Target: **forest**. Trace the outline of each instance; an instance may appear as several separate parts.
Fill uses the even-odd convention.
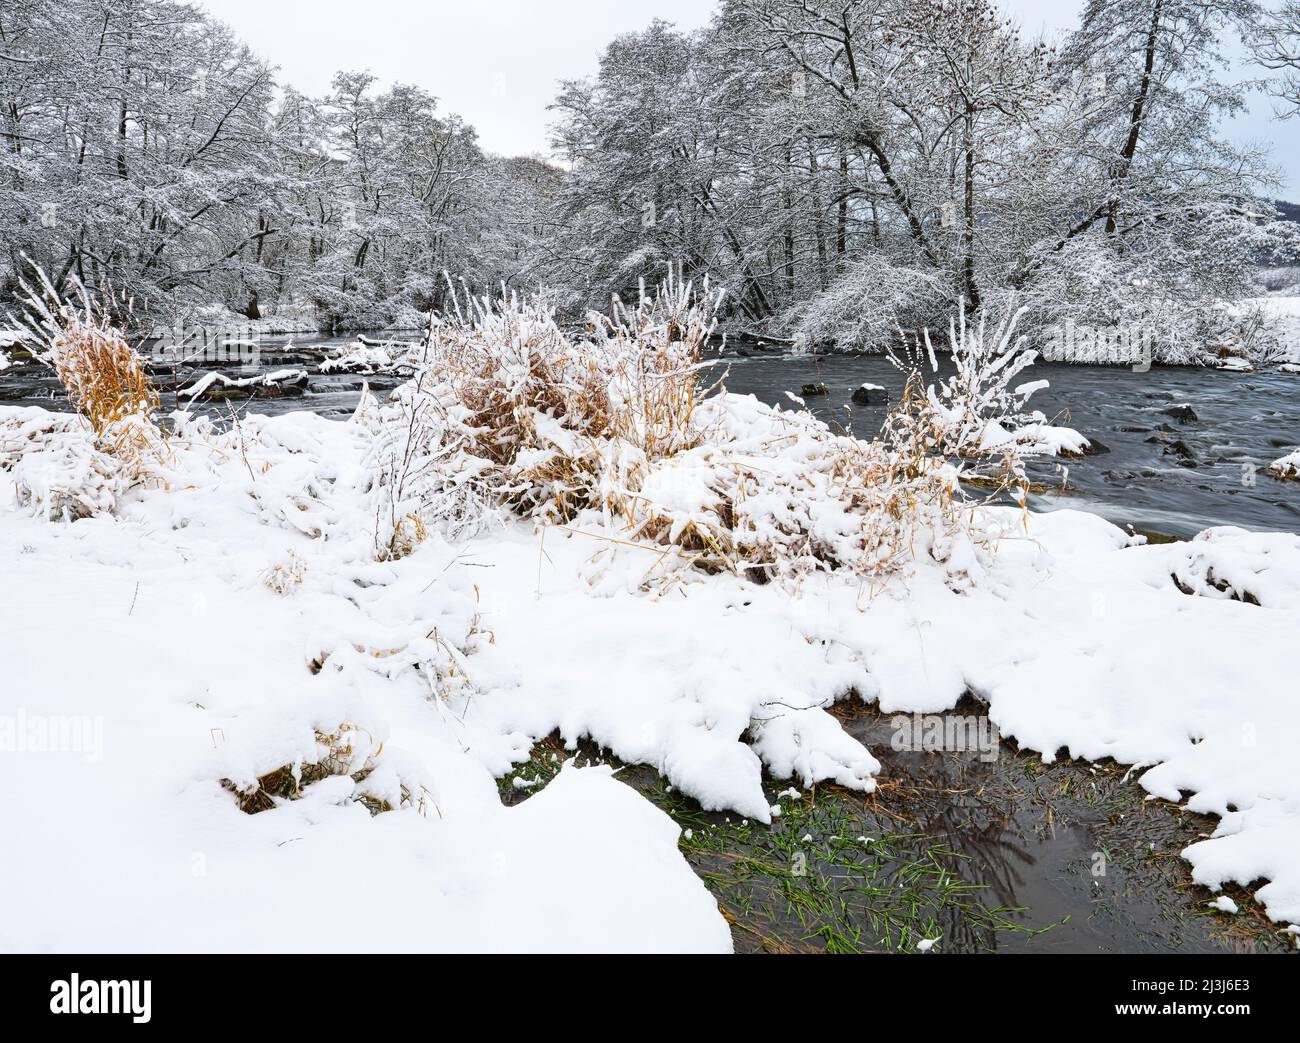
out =
[[[338,72],[327,95],[307,98],[202,9],[172,0],[6,0],[0,15],[0,133],[5,143],[0,196],[0,301],[12,309],[35,265],[62,291],[74,280],[131,307],[130,323],[147,326],[256,320],[276,330],[414,329],[447,304],[448,277],[473,289],[544,294],[573,321],[660,280],[669,267],[725,290],[722,328],[840,348],[883,350],[903,331],[943,323],[955,304],[1026,307],[1029,334],[1072,327],[1146,337],[1159,361],[1189,362],[1213,342],[1246,335],[1255,316],[1223,305],[1253,295],[1261,268],[1292,279],[1300,236],[1276,205],[1280,182],[1265,149],[1231,145],[1221,126],[1256,90],[1271,93],[1280,113],[1298,111],[1299,9],[1266,10],[1250,0],[1091,0],[1074,32],[1054,44],[1026,35],[990,0],[722,0],[707,28],[688,34],[659,19],[608,44],[595,76],[559,82],[551,108],[553,157],[491,155],[471,127],[420,86],[382,83],[383,70]],[[1243,46],[1250,56],[1248,77],[1224,55]]]

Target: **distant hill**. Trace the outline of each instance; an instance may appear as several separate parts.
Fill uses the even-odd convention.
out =
[[[1280,200],[1274,200],[1274,204],[1277,208],[1282,219],[1294,222],[1300,223],[1300,203],[1291,202]]]

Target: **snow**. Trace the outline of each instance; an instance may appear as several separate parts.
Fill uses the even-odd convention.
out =
[[[1296,449],[1290,453],[1272,462],[1267,469],[1274,477],[1286,479],[1300,479],[1300,449]]]
[[[1220,896],[1208,905],[1218,911],[1236,915],[1239,911],[1237,903],[1227,896]]]
[[[411,362],[407,360],[419,346],[399,341],[377,343],[360,337],[356,342],[346,346],[345,350],[323,361],[319,368],[321,373],[346,372],[376,374],[402,372],[411,373]]]
[[[1187,597],[1169,579],[1190,553],[1179,545],[1145,547],[1097,517],[1065,511],[1029,517],[1027,534],[1019,512],[994,510],[989,520],[1004,526],[996,567],[987,585],[958,595],[936,575],[912,575],[906,596],[824,576],[791,603],[774,590],[714,577],[674,603],[617,595],[593,602],[578,588],[582,553],[577,536],[541,548],[522,537],[471,545],[471,559],[481,564],[485,603],[507,605],[491,624],[500,644],[524,643],[527,675],[498,725],[543,734],[556,722],[569,738],[586,731],[623,757],[656,763],[689,796],[766,821],[757,764],[741,755],[741,701],[756,685],[774,692],[753,749],[772,776],[811,780],[865,761],[824,715],[807,707],[856,691],[877,701],[884,712],[950,709],[969,687],[988,702],[990,718],[1002,734],[1041,752],[1151,766],[1140,778],[1146,790],[1169,800],[1224,817],[1224,833],[1187,851],[1200,882],[1273,880],[1257,893],[1275,919],[1300,916],[1300,782],[1289,767],[1300,710],[1294,700],[1288,636],[1300,620],[1294,607],[1265,608],[1215,597]],[[501,711],[502,700],[479,700],[470,719],[480,723]],[[1255,551],[1246,533],[1238,550],[1247,561]],[[700,619],[717,620],[704,641]],[[749,616],[750,625],[733,631],[737,616]]]
[[[1278,368],[1286,372],[1300,372],[1300,295],[1278,295],[1244,299],[1240,306],[1258,309],[1267,319],[1286,355],[1286,361]]]
[[[769,824],[777,814],[763,777],[786,782],[781,799],[827,781],[871,793],[882,764],[829,713],[838,700],[866,699],[885,713],[940,713],[973,693],[999,734],[1041,754],[1125,763],[1147,794],[1220,819],[1215,831],[1183,852],[1198,884],[1248,886],[1275,921],[1300,921],[1300,774],[1293,769],[1300,724],[1292,645],[1300,623],[1300,536],[1214,527],[1190,542],[1150,546],[1090,513],[963,505],[947,462],[896,485],[897,446],[840,437],[809,415],[726,394],[692,403],[689,425],[661,427],[618,404],[650,387],[647,367],[627,368],[616,336],[575,351],[539,313],[515,311],[482,319],[530,351],[467,365],[500,427],[490,434],[446,380],[404,384],[386,405],[367,395],[347,423],[307,414],[249,415],[230,431],[184,412],[145,475],[130,472],[76,415],[0,407],[0,559],[7,563],[0,617],[0,786],[25,798],[0,804],[0,830],[23,841],[0,865],[0,887],[41,900],[14,903],[0,927],[0,948],[56,950],[729,950],[728,925],[677,849],[678,827],[604,767],[566,768],[517,807],[502,806],[496,783],[553,732],[571,748],[589,738],[623,761],[650,765],[701,806]],[[648,331],[663,380],[693,379],[679,342]],[[992,415],[975,378],[961,431],[1023,428]],[[286,766],[301,785],[295,799],[259,792],[259,779]],[[989,364],[1006,379],[1020,360],[1004,330]],[[578,406],[600,395],[604,428],[583,431]],[[268,807],[249,816],[239,806],[258,795]],[[538,409],[541,392],[571,396]]]
[[[1015,446],[1022,455],[1075,456],[1085,454],[1091,447],[1091,442],[1077,430],[1068,427],[1051,425],[1041,421],[1034,421],[1008,432],[1000,425],[992,421],[987,425],[980,441],[980,448],[987,453]]]
[[[402,562],[373,563],[359,498],[364,428],[297,414],[248,418],[238,437],[183,423],[167,488],[137,489],[113,513],[69,523],[46,521],[4,496],[0,549],[10,566],[0,624],[8,675],[2,711],[103,718],[105,747],[100,762],[66,754],[3,760],[7,783],[44,798],[5,803],[4,828],[27,841],[2,872],[10,894],[76,888],[83,901],[15,907],[0,934],[6,948],[277,948],[316,938],[321,903],[367,911],[333,925],[329,946],[420,948],[727,948],[716,908],[675,851],[676,827],[602,769],[570,770],[517,809],[500,807],[493,781],[553,729],[569,743],[587,735],[625,759],[652,764],[702,805],[771,821],[760,775],[872,789],[880,765],[825,709],[856,691],[888,712],[945,710],[969,688],[983,698],[1000,733],[1038,751],[1149,766],[1139,781],[1152,794],[1222,818],[1218,831],[1185,852],[1200,883],[1269,881],[1257,894],[1276,920],[1300,920],[1300,788],[1290,747],[1300,727],[1290,647],[1300,619],[1300,539],[1220,528],[1189,544],[1147,547],[1091,514],[986,509],[983,523],[998,534],[997,556],[984,583],[957,593],[936,564],[917,568],[902,585],[824,573],[808,579],[801,595],[732,575],[700,576],[660,598],[639,589],[650,551],[622,547],[593,585],[590,564],[602,534],[513,522],[453,547],[431,537]],[[351,799],[358,785],[342,775],[307,786],[302,799],[246,817],[222,788],[313,754],[315,732],[348,722],[372,736],[395,786],[426,787],[436,812],[404,808],[372,817]],[[300,585],[283,597],[260,578],[292,551],[306,563]],[[1259,605],[1228,599],[1208,577],[1253,594]],[[1190,597],[1170,580],[1207,577]],[[42,410],[1,411],[31,427]],[[502,877],[482,869],[499,855],[509,868]]]
[[[305,382],[308,376],[306,369],[287,368],[241,378],[234,378],[216,371],[209,371],[189,386],[178,391],[179,397],[193,399],[201,396],[215,386],[224,389],[239,389],[253,387],[269,387],[282,384],[292,385]]]
[[[1269,607],[1300,609],[1300,536],[1288,533],[1256,533],[1225,525],[1200,532],[1192,541],[1175,545],[1178,550],[1166,552],[1173,558],[1172,574],[1187,592],[1208,597],[1229,598]]]
[[[363,450],[356,428],[300,413],[245,424],[246,467],[231,436],[217,436],[196,420],[172,440],[171,489],[138,490],[111,515],[53,524],[14,503],[11,477],[0,471],[0,556],[7,564],[0,628],[7,683],[0,689],[0,724],[91,720],[103,726],[98,754],[56,751],[0,755],[0,782],[23,799],[4,801],[0,822],[8,836],[23,838],[0,868],[5,893],[28,895],[0,924],[0,948],[63,951],[178,950],[730,950],[730,936],[713,900],[676,852],[678,827],[603,768],[564,769],[550,785],[519,807],[502,807],[491,771],[467,748],[455,705],[430,698],[430,683],[455,693],[455,663],[475,657],[473,579],[451,549],[433,538],[396,568],[371,562],[369,537],[359,538],[345,504]],[[362,784],[337,774],[304,787],[301,798],[249,817],[218,782],[248,783],[267,770],[319,755],[317,733],[346,725],[362,739],[355,757],[380,765]],[[268,590],[260,577],[292,551],[307,563],[301,584],[285,597]],[[424,799],[372,817],[353,797],[362,790],[399,799],[402,786]],[[306,665],[323,656],[326,666],[313,676]]]

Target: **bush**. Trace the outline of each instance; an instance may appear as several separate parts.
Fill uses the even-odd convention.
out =
[[[854,348],[883,351],[893,343],[900,329],[920,329],[942,314],[952,297],[944,280],[935,273],[893,266],[883,254],[873,254],[855,263],[827,289],[793,311],[789,317],[790,325],[811,343],[830,343],[841,349]]]
[[[591,315],[585,337],[567,337],[546,307],[513,298],[478,302],[433,327],[414,378],[395,392],[392,407],[368,407],[375,438],[376,544],[380,558],[401,555],[415,523],[463,531],[503,508],[545,522],[570,525],[587,515],[608,542],[606,557],[625,544],[660,548],[669,578],[684,566],[794,582],[811,571],[839,569],[867,576],[895,572],[920,553],[942,560],[971,541],[948,429],[951,417],[915,378],[880,439],[867,442],[836,434],[806,411],[790,412],[712,388],[702,378],[701,349],[710,334],[719,299],[708,294],[696,301],[689,286],[673,280],[632,309],[616,307],[614,319]]]
[[[74,424],[59,421],[40,424],[22,416],[6,425],[26,434],[28,444],[21,453],[0,453],[0,465],[13,469],[20,498],[51,517],[79,518],[114,511],[120,495],[135,485],[150,479],[165,447],[164,437],[155,420],[160,400],[146,370],[144,359],[128,344],[106,309],[93,307],[83,286],[76,285],[77,301],[63,300],[39,270],[40,293],[23,284],[30,313],[29,330],[42,349],[34,357],[55,370],[81,420]]]

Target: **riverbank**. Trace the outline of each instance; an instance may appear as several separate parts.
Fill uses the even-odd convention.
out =
[[[1073,507],[1098,513],[1121,526],[1190,538],[1206,527],[1229,524],[1263,531],[1300,529],[1300,484],[1277,481],[1269,466],[1300,445],[1300,417],[1291,403],[1300,389],[1299,375],[1277,371],[1242,374],[1183,367],[1157,367],[1139,374],[1126,367],[1084,367],[1037,362],[1024,378],[1049,381],[1033,401],[1053,422],[1077,428],[1095,444],[1096,452],[1083,458],[1030,463],[1035,488],[1028,502],[1037,510]],[[804,384],[825,384],[829,394],[806,397],[806,408],[818,419],[861,438],[873,438],[902,392],[905,377],[882,356],[795,357],[779,346],[775,350],[721,357],[705,379],[724,379],[728,391],[754,395],[768,405],[791,405],[786,392],[798,394]],[[344,352],[352,337],[323,340],[262,342],[258,374],[291,367],[308,371],[308,382],[301,394],[278,398],[236,397],[218,402],[181,402],[176,393],[201,378],[206,369],[193,366],[155,372],[165,409],[186,408],[228,418],[232,410],[273,414],[305,409],[333,419],[346,419],[355,409],[365,385],[382,398],[405,379],[398,374],[322,372],[322,360]],[[67,409],[66,396],[51,370],[27,362],[0,372],[0,404]],[[866,404],[853,402],[853,393],[864,383],[877,384],[884,390]]]
[[[329,945],[533,947],[541,936],[560,947],[701,948],[729,935],[688,882],[677,827],[628,806],[621,782],[604,777],[558,788],[532,811],[502,807],[495,782],[557,728],[567,743],[591,739],[626,761],[648,764],[673,792],[749,824],[743,837],[722,833],[682,849],[702,872],[716,874],[727,850],[775,844],[789,813],[829,780],[868,796],[878,824],[915,813],[878,733],[847,728],[836,701],[868,700],[884,713],[941,713],[975,691],[989,720],[1024,749],[1010,764],[1083,757],[1144,764],[1121,789],[1130,808],[1145,807],[1141,792],[1223,817],[1215,836],[1180,850],[1204,885],[1227,886],[1254,923],[1248,892],[1282,924],[1298,915],[1292,773],[1289,640],[1297,622],[1295,604],[1221,599],[1213,587],[1184,594],[1169,573],[1193,574],[1195,543],[1143,548],[1099,519],[1068,513],[1007,519],[993,570],[979,589],[957,593],[921,573],[901,589],[822,579],[792,598],[770,585],[704,576],[663,598],[587,582],[587,561],[607,536],[516,524],[453,547],[431,538],[402,562],[368,565],[346,506],[362,448],[354,426],[300,414],[246,422],[239,436],[176,443],[183,463],[171,488],[137,492],[110,517],[51,523],[2,499],[0,546],[11,565],[4,614],[6,720],[103,721],[103,756],[34,748],[2,758],[8,784],[45,797],[7,806],[5,827],[28,841],[4,872],[12,893],[45,894],[55,878],[86,897],[75,916],[18,913],[5,928],[6,947],[96,948],[110,937],[138,948],[276,947],[314,935],[324,895],[368,912]],[[347,772],[333,766],[246,816],[223,781],[245,790],[286,765],[320,763],[340,730],[350,734]],[[450,928],[443,896],[476,917],[507,909],[513,928]],[[938,906],[978,919],[1012,903],[961,890]],[[1192,836],[1165,830],[1156,851],[1171,853]],[[1107,891],[1111,912],[1122,919],[1131,897]],[[888,854],[915,865],[930,847]],[[641,552],[626,551],[625,567],[642,574]],[[1220,930],[1181,935],[1193,948]],[[809,806],[798,821],[812,827],[823,813]],[[127,925],[112,908],[146,910]],[[504,851],[504,875],[483,874]],[[1181,910],[1194,919],[1204,890]]]
[[[769,828],[724,812],[706,812],[645,766],[623,764],[585,739],[570,751],[556,734],[538,742],[531,757],[500,780],[502,802],[517,805],[541,792],[565,763],[617,765],[617,777],[671,816],[683,832],[678,842],[685,858],[720,903],[737,952],[909,952],[928,939],[934,951],[949,953],[1259,953],[1294,951],[1293,937],[1271,922],[1240,884],[1224,887],[1240,914],[1227,914],[1214,907],[1219,896],[1194,881],[1179,852],[1214,831],[1214,819],[1169,802],[1148,800],[1130,771],[1117,764],[1063,760],[1045,765],[1038,755],[1002,741],[988,753],[891,748],[907,715],[884,715],[871,705],[845,701],[832,712],[882,759],[881,785],[868,795],[828,784],[802,790],[778,779],[765,781],[765,791],[783,813]],[[943,717],[965,722],[983,708],[968,698]]]
[[[1216,946],[1219,932],[1283,946],[1300,914],[1300,790],[1289,747],[1299,725],[1290,646],[1300,620],[1300,537],[1219,528],[1188,541],[1151,544],[1087,512],[1034,512],[962,499],[946,430],[918,454],[908,446],[952,410],[896,412],[891,439],[867,443],[837,434],[803,409],[778,409],[734,393],[699,400],[682,323],[640,322],[596,355],[539,321],[515,338],[515,314],[445,331],[448,351],[385,405],[369,397],[345,422],[299,411],[217,425],[204,415],[174,414],[166,431],[135,419],[129,441],[103,439],[83,417],[37,409],[0,408],[0,556],[10,563],[0,631],[8,682],[0,698],[1,782],[41,799],[8,804],[1,824],[25,843],[0,872],[11,894],[79,893],[78,907],[37,899],[0,927],[5,948],[320,949],[322,907],[338,911],[324,947],[402,949],[731,949],[747,910],[769,909],[744,926],[741,947],[804,943],[810,931],[834,948],[1008,947],[1013,939],[1097,941],[1067,924],[1112,915],[1131,938],[1167,935],[1148,864],[1175,853],[1191,904],[1173,919],[1202,925],[1197,905],[1225,899],[1211,929],[1172,934],[1171,948]],[[994,847],[1042,826],[1087,820],[1045,851],[1033,902],[996,880],[1013,863],[985,860],[990,879],[966,873],[961,837],[980,818]],[[598,765],[558,769],[563,750],[609,751],[678,822]],[[1111,814],[1142,820],[1167,803],[1185,824],[1107,833]],[[1098,897],[1085,918],[1076,884],[1084,862]],[[489,353],[528,342],[527,368]],[[1072,885],[1066,906],[1038,898],[1064,879]],[[536,796],[517,805],[500,800],[500,781]],[[901,716],[912,750],[895,749]]]

